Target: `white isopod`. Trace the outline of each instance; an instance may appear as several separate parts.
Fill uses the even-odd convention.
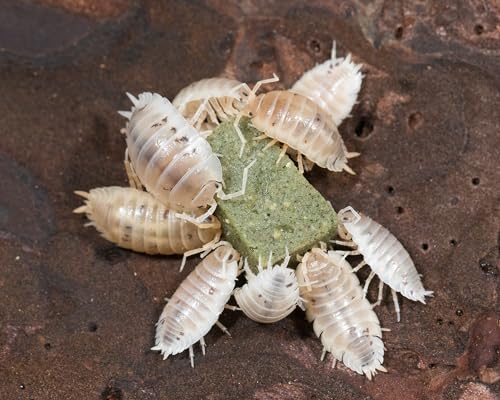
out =
[[[236,115],[241,107],[242,101],[247,97],[250,90],[246,84],[233,79],[223,78],[209,78],[195,82],[180,91],[174,99],[172,103],[186,119],[190,120],[191,124],[198,129],[212,129],[221,122],[227,120]]]
[[[322,108],[313,101],[303,95],[286,91],[273,91],[263,94],[255,95],[260,83],[274,80],[259,81],[249,94],[248,101],[234,121],[234,125],[241,139],[242,135],[238,125],[239,119],[243,116],[249,117],[253,126],[265,133],[256,139],[262,139],[269,137],[273,139],[265,148],[279,142],[283,143],[282,153],[278,159],[278,163],[289,147],[296,152],[300,172],[304,171],[302,160],[302,155],[320,167],[339,172],[344,170],[354,175],[354,171],[347,165],[348,158],[356,157],[360,154],[348,152],[333,120]],[[244,148],[244,139],[240,151],[240,155]]]
[[[330,59],[306,72],[292,87],[289,91],[301,94],[309,98],[319,105],[332,117],[334,122],[338,126],[348,116],[357,100],[357,96],[360,90],[363,77],[360,71],[362,65],[353,63],[350,54],[345,58],[336,58],[336,50],[334,41]]]
[[[366,281],[364,291],[367,292],[369,285],[375,274],[380,278],[378,301],[375,305],[380,304],[382,298],[383,282],[391,288],[398,321],[400,321],[400,311],[396,293],[398,292],[410,300],[419,301],[425,304],[425,296],[433,296],[433,291],[424,290],[420,277],[408,252],[392,233],[378,223],[363,214],[359,213],[349,206],[341,210],[338,214],[339,221],[344,230],[340,230],[341,237],[347,239],[345,230],[351,236],[353,240],[335,241],[335,243],[357,248],[357,250],[346,253],[352,255],[361,254],[365,260],[355,268],[355,272],[365,265],[369,265],[372,270]]]
[[[205,344],[204,337],[216,323],[225,333],[229,332],[218,320],[228,301],[234,288],[238,272],[239,253],[226,243],[213,251],[199,264],[195,268],[179,286],[164,308],[157,324],[155,340],[155,346],[151,349],[161,351],[164,359],[171,355],[175,355],[189,348],[191,366],[194,367],[193,345],[200,340],[203,355],[205,352]]]
[[[186,257],[209,249],[217,243],[221,235],[221,225],[219,220],[213,215],[207,217],[202,224],[197,225],[177,216],[175,212],[169,210],[149,193],[132,188],[114,187],[94,188],[88,192],[76,191],[75,193],[85,198],[85,204],[73,211],[77,213],[85,213],[90,221],[86,226],[94,226],[104,238],[122,247],[149,254],[184,254],[181,270],[184,265]]]
[[[281,265],[272,266],[270,254],[266,269],[264,269],[259,259],[258,272],[257,276],[249,267],[245,259],[245,267],[246,277],[248,282],[243,287],[235,289],[233,294],[237,303],[244,313],[251,319],[257,322],[264,323],[271,323],[276,322],[284,318],[294,311],[297,305],[302,306],[299,296],[299,287],[293,270],[287,267],[290,257],[287,252],[285,259]]]
[[[382,365],[384,356],[384,346],[382,340],[382,330],[377,317],[364,295],[358,279],[345,257],[334,251],[326,252],[317,247],[304,255],[296,271],[301,297],[305,300],[306,318],[313,323],[314,332],[320,338],[323,345],[322,360],[327,352],[332,353],[335,365],[336,360],[340,360],[349,368],[360,374],[365,374],[369,379],[379,371],[387,372]]]
[[[127,145],[126,166],[129,173],[131,185],[136,186],[144,185],[147,191],[173,211],[180,212],[193,212],[210,206],[209,210],[199,218],[202,219],[213,213],[216,207],[214,197],[217,193],[220,198],[228,200],[244,194],[249,166],[244,169],[242,191],[226,195],[222,191],[222,169],[218,157],[214,154],[210,145],[195,128],[193,128],[167,99],[156,93],[142,93],[137,100],[133,95],[127,94],[134,105],[130,112],[118,112],[129,120],[125,129]],[[130,165],[127,159],[130,158]]]

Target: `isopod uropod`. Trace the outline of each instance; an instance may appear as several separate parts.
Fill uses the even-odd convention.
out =
[[[266,133],[259,138],[271,137],[273,139],[267,146],[271,146],[277,142],[283,143],[282,155],[286,152],[289,147],[297,152],[300,172],[303,172],[302,155],[322,168],[338,172],[344,170],[352,174],[355,172],[347,165],[348,159],[360,155],[356,153],[349,153],[331,117],[316,103],[305,96],[287,91],[273,91],[255,96],[255,86],[249,96],[247,103],[238,115],[234,123],[237,131],[239,130],[238,123],[242,115],[249,117],[253,126]]]
[[[271,323],[279,321],[289,315],[298,305],[302,306],[299,296],[299,287],[293,270],[287,267],[290,258],[288,254],[281,265],[271,266],[271,255],[267,264],[267,268],[264,269],[259,259],[258,272],[256,276],[245,261],[245,267],[247,282],[243,287],[235,289],[233,294],[238,305],[249,318],[257,322],[264,323]]]
[[[199,218],[212,214],[216,207],[214,198],[215,194],[224,199],[229,199],[243,195],[249,166],[243,172],[243,187],[241,191],[227,195],[222,193],[222,169],[218,157],[214,154],[210,145],[184,118],[167,99],[156,93],[141,93],[138,99],[128,94],[134,105],[130,112],[120,112],[121,115],[129,119],[125,129],[128,156],[133,168],[131,184],[136,180],[133,176],[135,173],[139,181],[135,186],[143,185],[151,194],[171,210],[182,213],[197,211],[210,205],[210,209]]]
[[[75,193],[85,198],[85,204],[73,211],[77,213],[85,213],[90,221],[86,226],[94,226],[104,238],[122,247],[149,254],[185,254],[181,267],[182,269],[187,256],[201,252],[208,249],[218,241],[221,235],[221,225],[219,220],[213,215],[207,217],[202,224],[197,225],[179,217],[148,193],[133,188],[113,187],[94,188],[88,192],[76,191]]]
[[[379,293],[377,304],[381,302],[383,282],[387,284],[392,290],[398,321],[400,321],[400,312],[396,292],[400,293],[407,298],[414,301],[419,301],[425,304],[425,296],[432,296],[433,292],[424,289],[420,277],[408,252],[392,233],[378,223],[363,214],[359,213],[349,206],[341,210],[337,215],[342,226],[352,237],[352,241],[335,241],[336,243],[358,248],[356,251],[348,252],[348,254],[360,254],[364,257],[364,261],[354,269],[357,270],[368,263],[372,270],[365,284],[365,294],[375,273],[380,278]]]
[[[233,79],[223,78],[208,78],[193,83],[181,90],[174,99],[172,103],[186,119],[190,120],[191,124],[198,129],[202,127],[212,129],[222,121],[227,120],[238,113],[242,101],[248,94],[250,90],[246,84]]]
[[[204,337],[216,323],[224,332],[228,333],[227,329],[217,321],[233,291],[238,273],[238,267],[239,253],[228,244],[223,244],[212,252],[199,264],[195,268],[179,286],[164,308],[157,324],[154,350],[161,351],[165,360],[170,355],[175,355],[189,348],[191,366],[194,367],[193,345],[200,340],[203,355],[205,353],[205,346]]]
[[[363,77],[360,71],[362,65],[353,63],[350,54],[345,58],[336,58],[336,50],[334,41],[330,59],[306,72],[292,87],[289,91],[301,94],[311,99],[326,111],[330,115],[337,126],[348,116],[357,100],[357,96],[360,90]]]
[[[326,252],[316,248],[305,254],[296,271],[301,296],[305,303],[307,321],[312,321],[315,334],[320,338],[323,345],[322,360],[327,352],[331,352],[335,360],[340,360],[349,368],[360,374],[365,374],[369,379],[379,371],[387,372],[382,365],[384,356],[384,346],[382,340],[382,330],[377,317],[365,296],[357,278],[350,265],[339,253],[332,251]]]

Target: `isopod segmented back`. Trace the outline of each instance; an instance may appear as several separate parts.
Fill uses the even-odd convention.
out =
[[[77,194],[85,198],[85,205],[75,209],[76,213],[85,213],[91,222],[87,225],[95,226],[104,238],[122,247],[149,254],[182,254],[202,247],[208,243],[217,241],[221,234],[221,225],[219,220],[213,215],[206,218],[203,224],[197,225],[179,217],[148,193],[133,188],[113,187],[92,188],[88,193],[77,190]]]
[[[272,266],[269,261],[267,268],[263,268],[259,261],[258,272],[256,276],[245,262],[245,267],[247,282],[243,287],[235,289],[233,294],[238,305],[249,318],[257,322],[264,323],[271,323],[279,321],[287,316],[300,304],[298,283],[293,269],[287,268],[289,260],[288,256],[281,265]]]
[[[347,164],[348,159],[351,155],[347,150],[334,122],[324,110],[313,101],[302,95],[285,91],[272,91],[257,96],[249,101],[247,105],[243,108],[242,113],[250,118],[253,125],[270,137],[290,147],[300,153],[320,167],[338,172],[343,170],[354,173]]]
[[[353,63],[350,54],[345,58],[336,58],[335,42],[332,49],[331,58],[308,71],[293,85],[290,91],[304,95],[314,101],[330,115],[337,126],[348,116],[357,100],[357,96],[360,90],[363,76],[360,71],[362,65]]]
[[[381,225],[365,215],[356,211],[351,207],[347,207],[338,212],[339,221],[352,237],[352,241],[357,245],[357,249],[363,256],[365,261],[384,283],[410,300],[419,301],[425,304],[425,296],[432,296],[433,292],[424,289],[420,277],[408,252],[392,233]]]
[[[167,99],[155,93],[141,93],[137,99],[129,95],[134,104],[130,112],[119,112],[129,119],[125,129],[128,151],[131,163],[139,179],[148,191],[171,210],[182,212],[194,211],[213,204],[215,194],[221,189],[222,173],[220,161],[213,152],[210,145],[184,118]]]
[[[382,340],[382,332],[379,321],[370,304],[364,295],[358,279],[348,262],[339,254],[333,251],[327,252],[317,248],[305,254],[296,271],[301,297],[304,299],[307,319],[312,322],[315,334],[320,338],[324,348],[324,352],[331,352],[334,358],[341,361],[349,368],[360,374],[365,374],[369,379],[379,371],[386,371],[382,365],[384,356],[384,346]]]
[[[160,351],[165,359],[170,355],[177,354],[189,348],[190,349],[191,365],[194,366],[192,345],[200,341],[204,352],[205,344],[203,338],[217,321],[232,293],[238,273],[238,267],[239,253],[229,245],[225,244],[217,248],[200,263],[195,268],[179,286],[164,308],[157,324],[155,340],[155,346],[151,349]]]

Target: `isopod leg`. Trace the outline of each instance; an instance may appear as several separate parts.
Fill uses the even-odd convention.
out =
[[[213,240],[203,245],[202,247],[188,251],[183,254],[183,257],[180,268],[180,273],[183,270],[188,257],[197,254],[207,252],[209,252],[216,247],[216,245],[220,238],[220,234],[218,234]]]
[[[327,351],[325,347],[323,347],[322,352],[320,359],[322,361],[324,361]]]
[[[246,191],[246,189],[248,178],[248,172],[249,170],[253,165],[256,161],[255,159],[251,162],[244,168],[243,173],[241,189],[238,191],[233,193],[227,194],[226,195],[223,191],[219,192],[218,197],[223,200],[230,200],[244,195]]]
[[[254,97],[256,94],[256,93],[263,84],[270,83],[274,83],[279,81],[279,80],[278,76],[274,73],[273,74],[273,78],[266,79],[258,81],[254,86],[251,91],[251,93]]]
[[[241,307],[240,309],[239,307],[226,304],[224,307],[226,309],[228,309],[232,311],[241,311]]]
[[[267,142],[266,146],[263,149],[262,151],[264,151],[268,149],[274,145],[278,142],[276,139],[271,140],[268,144]]]
[[[366,299],[367,292],[370,284],[372,280],[375,275],[375,272],[373,271],[371,271],[368,277],[365,282],[364,289],[363,287],[364,296]]]
[[[239,155],[240,159],[242,157],[244,149],[246,144],[246,140],[239,126],[239,123],[241,119],[242,115],[240,112],[236,117],[233,123],[233,125],[235,129],[242,144],[241,145]]]
[[[228,330],[223,324],[218,321],[217,320],[215,324],[223,331],[223,332],[229,336],[231,336],[230,332]]]
[[[206,349],[206,344],[203,336],[202,338],[201,336],[200,340],[200,344],[203,356],[207,355],[206,354],[205,347]]]
[[[353,272],[357,272],[358,271],[363,267],[367,265],[365,261],[364,260],[360,262],[353,270]]]
[[[265,134],[262,134],[258,136],[253,139],[255,141],[259,141],[263,140],[267,138],[268,138],[270,137]]]
[[[397,292],[393,289],[391,289],[395,310],[397,317],[397,322],[400,322],[400,309],[398,300],[397,296]]]
[[[206,219],[207,218],[214,213],[217,206],[217,202],[214,202],[207,211],[203,214],[195,218],[187,214],[181,213],[175,213],[174,215],[179,218],[190,222],[198,226],[202,227],[206,227],[207,225],[203,223]]]
[[[284,156],[288,148],[288,145],[284,144],[283,145],[281,151],[278,158],[276,162],[276,165],[280,165],[279,164],[281,160]],[[299,170],[300,170],[301,162],[300,160],[299,166]],[[300,173],[303,173],[303,169],[302,167],[302,172]]]
[[[380,305],[382,301],[383,295],[383,291],[384,283],[381,279],[379,282],[378,294],[377,301],[372,305],[372,309],[373,308]]]
[[[334,240],[333,241],[329,241],[331,242],[342,246],[353,248],[355,248],[358,246],[352,241]]]
[[[204,111],[209,99],[207,98],[208,99],[204,99],[196,111],[191,119],[190,118],[189,124],[192,126],[196,126],[199,119],[203,111]]]
[[[130,161],[128,152],[128,148],[125,149],[124,161],[124,165],[127,175],[129,182],[130,187],[140,190],[144,190],[141,182],[135,171],[131,162]]]
[[[189,354],[191,367],[194,368],[194,357],[193,346],[190,346],[189,349]]]
[[[303,174],[304,172],[304,165],[303,160],[302,153],[298,152],[297,155],[297,161],[299,169],[300,174]]]

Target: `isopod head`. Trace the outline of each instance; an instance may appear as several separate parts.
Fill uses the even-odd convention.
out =
[[[350,206],[348,206],[338,212],[338,217],[342,225],[343,224],[354,224],[358,222],[361,218],[360,214]]]

